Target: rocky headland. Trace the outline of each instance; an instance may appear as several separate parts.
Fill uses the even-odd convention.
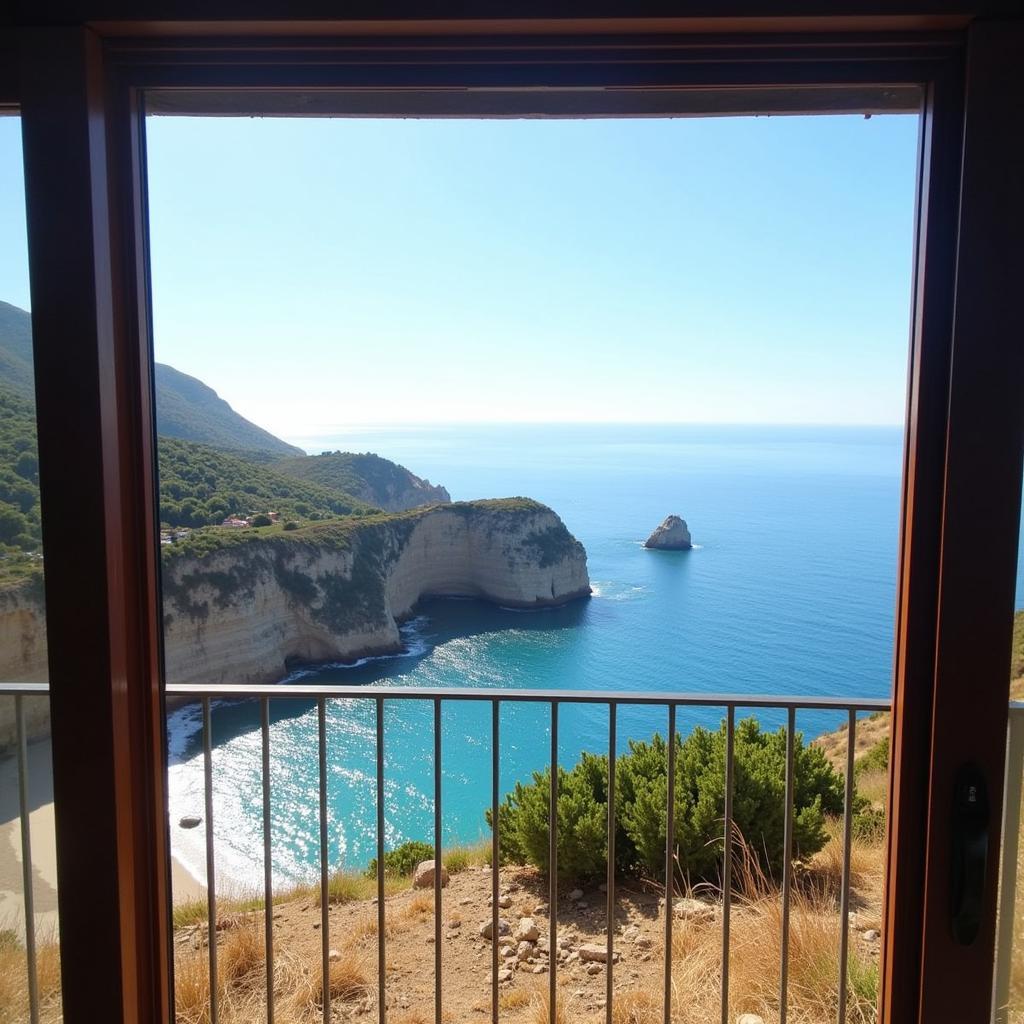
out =
[[[550,508],[529,499],[515,498],[458,503],[395,514],[362,517],[261,536],[250,531],[217,535],[218,549],[204,552],[201,536],[165,555],[164,582],[166,677],[170,683],[264,683],[276,681],[295,664],[360,658],[400,651],[399,624],[411,615],[420,598],[444,596],[481,598],[509,608],[538,608],[560,604],[591,593],[584,549]]]
[[[688,550],[692,548],[692,540],[686,522],[677,515],[669,515],[652,533],[643,545],[649,549],[672,550]]]
[[[440,596],[476,597],[504,606],[529,609],[561,604],[590,593],[585,550],[551,509],[530,499],[513,498],[449,504],[399,513],[351,517],[292,530],[270,529],[196,531],[186,542],[163,548],[166,680],[172,683],[271,683],[297,664],[357,658],[398,652],[402,645],[398,624],[411,615],[420,598]],[[3,677],[29,681],[46,679],[45,617],[41,586],[27,586],[0,591],[0,647]],[[0,707],[0,747],[13,742],[13,716]],[[41,712],[30,722],[33,735],[44,734],[49,724]]]

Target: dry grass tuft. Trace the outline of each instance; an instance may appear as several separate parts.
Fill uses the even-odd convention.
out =
[[[28,1020],[27,960],[23,945],[12,930],[3,928],[0,932],[0,1024]],[[37,976],[41,1024],[55,1024],[62,1019],[59,944],[51,936],[38,936],[37,941]]]
[[[433,893],[428,894],[423,893],[415,896],[407,903],[402,912],[406,918],[421,919],[428,916],[433,916],[434,910],[434,898]]]
[[[550,999],[547,990],[534,994],[529,1007],[529,1024],[550,1024],[551,1019],[550,1010]],[[560,997],[556,1001],[555,1024],[569,1024],[569,1016],[566,1012],[565,1005]]]
[[[513,1010],[521,1008],[528,1005],[533,997],[530,992],[522,988],[512,988],[499,993],[499,1010]]]
[[[614,995],[612,1024],[661,1024],[663,1017],[663,1002],[647,992],[642,990],[633,990]]]
[[[241,920],[239,925],[226,931],[218,949],[218,966],[221,986],[242,985],[262,975],[265,959],[264,927],[252,918]]]

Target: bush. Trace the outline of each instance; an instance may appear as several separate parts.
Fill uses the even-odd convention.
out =
[[[679,873],[692,881],[717,877],[722,855],[724,796],[725,726],[715,733],[698,727],[684,740],[676,735],[675,843]],[[786,731],[764,732],[755,718],[739,722],[735,737],[733,813],[735,826],[767,875],[776,874],[783,860]],[[650,742],[633,742],[617,762],[616,811],[616,868],[621,873],[663,878],[666,838],[667,744],[656,734]],[[559,875],[575,878],[595,877],[606,872],[607,757],[585,754],[571,771],[559,770],[558,853]],[[826,842],[825,815],[843,811],[843,781],[817,747],[805,746],[799,734],[795,739],[793,856],[801,860],[820,850]],[[548,826],[550,771],[534,773],[532,784],[518,784],[500,808],[499,838],[502,860],[548,867]]]
[[[272,520],[268,515],[260,513],[253,517],[250,521],[250,525],[254,527],[264,527],[272,525]]]
[[[558,816],[558,868],[560,877],[583,879],[606,873],[606,857],[607,757],[582,753],[580,762],[569,771],[559,767]],[[502,860],[535,864],[546,872],[549,864],[550,769],[533,773],[533,782],[525,786],[518,782],[499,809],[499,845]],[[489,809],[486,813],[488,825],[493,825]]]
[[[298,523],[292,520],[284,522],[283,527],[282,527],[284,531],[293,531],[299,529]]]
[[[856,779],[868,773],[876,771],[884,772],[888,770],[889,764],[889,750],[890,744],[889,737],[885,736],[868,749],[855,763],[854,774]]]
[[[409,841],[400,845],[395,850],[384,853],[384,869],[386,875],[397,876],[411,875],[421,861],[434,859],[434,845],[418,841]],[[367,875],[375,876],[377,872],[377,859],[373,858],[367,868]]]

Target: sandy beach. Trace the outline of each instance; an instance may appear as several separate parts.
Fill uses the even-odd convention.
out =
[[[29,744],[28,759],[31,852],[32,856],[34,907],[38,934],[42,939],[57,933],[57,890],[55,824],[52,785],[51,741],[47,739]],[[19,792],[16,756],[9,756],[0,760],[0,929],[12,929],[20,936],[24,936],[24,914],[21,834],[19,818]],[[201,898],[205,893],[205,886],[195,879],[176,859],[172,859],[172,896],[175,904]]]

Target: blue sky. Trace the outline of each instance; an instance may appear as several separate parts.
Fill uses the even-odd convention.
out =
[[[854,117],[556,121],[149,119],[148,132],[156,357],[205,380],[245,415],[287,438],[330,434],[346,424],[481,421],[640,421],[900,424],[904,414],[917,127],[916,117]],[[0,298],[28,305],[17,121],[0,121]]]

